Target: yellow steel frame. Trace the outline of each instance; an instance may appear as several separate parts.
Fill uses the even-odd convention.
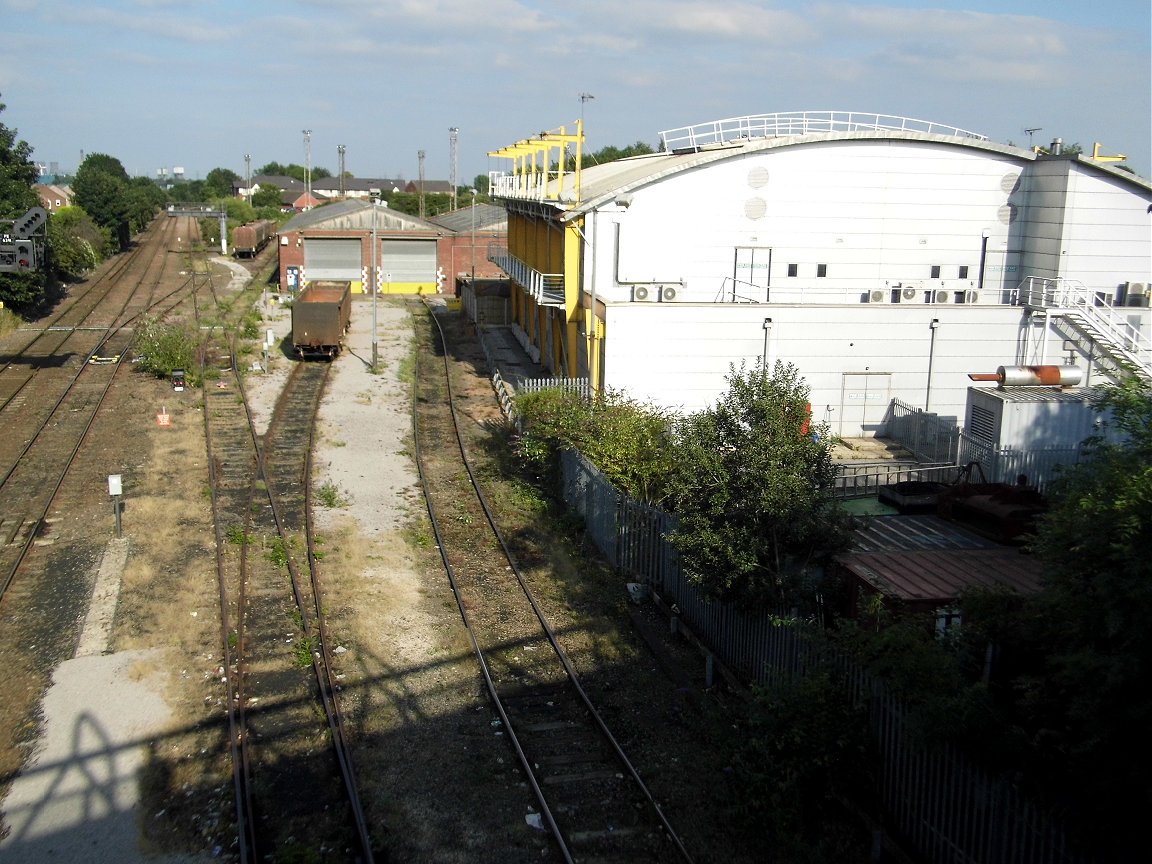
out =
[[[578,340],[581,279],[581,219],[561,226],[556,219],[543,215],[535,219],[525,213],[509,211],[508,247],[511,254],[539,272],[563,274],[564,304],[562,318],[558,309],[540,306],[522,287],[512,295],[512,318],[525,330],[531,343],[550,359],[549,366],[571,377],[578,373],[579,363]],[[577,121],[575,135],[563,127],[491,152],[489,156],[514,160],[514,173],[525,181],[510,197],[554,201],[563,206],[579,203],[582,165],[583,121]],[[568,146],[575,144],[572,201],[559,202],[567,170],[566,159]],[[551,344],[543,344],[548,317],[555,316]]]

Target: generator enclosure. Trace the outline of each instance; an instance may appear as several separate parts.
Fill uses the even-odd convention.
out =
[[[351,287],[349,282],[315,282],[306,286],[292,302],[292,337],[294,350],[299,357],[319,356],[334,357],[341,349],[344,337],[350,323]]]
[[[1011,385],[992,388],[970,387],[968,391],[964,432],[1000,449],[1031,450],[1078,447],[1086,438],[1104,431],[1106,418],[1092,406],[1090,389]]]

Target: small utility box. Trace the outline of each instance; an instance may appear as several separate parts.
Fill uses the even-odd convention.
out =
[[[182,369],[174,369],[172,372],[172,383],[174,391],[179,392],[183,392],[186,386],[185,375],[185,371]]]

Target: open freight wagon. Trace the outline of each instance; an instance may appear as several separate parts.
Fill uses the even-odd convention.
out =
[[[294,300],[292,306],[292,339],[294,352],[302,358],[313,357],[335,357],[341,349],[350,321],[351,287],[349,282],[318,281],[307,285]]]

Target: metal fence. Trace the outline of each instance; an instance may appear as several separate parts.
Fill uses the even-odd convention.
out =
[[[1061,468],[1077,464],[1083,456],[1082,447],[1018,450],[1011,448],[997,448],[982,439],[961,433],[958,459],[961,464],[979,463],[985,479],[989,482],[1016,484],[1022,477],[1027,484],[1042,492],[1057,476]]]
[[[834,496],[841,499],[872,497],[876,495],[881,487],[907,481],[918,481],[947,483],[955,479],[958,467],[952,463],[926,464],[884,460],[875,462],[837,464],[833,487]]]
[[[590,380],[585,378],[554,377],[556,378],[527,378],[520,381],[517,386],[518,391],[522,393],[532,393],[554,388],[578,394],[586,399],[592,399],[592,390]]]
[[[885,687],[883,682],[842,654],[822,644],[809,624],[769,614],[753,614],[709,599],[687,579],[666,536],[674,529],[674,518],[658,508],[635,501],[619,491],[581,454],[569,450],[562,455],[562,492],[566,504],[582,516],[592,541],[623,576],[649,584],[720,661],[745,680],[763,685],[777,685],[820,670],[830,670],[865,711],[880,761],[879,782],[883,807],[895,831],[927,861],[951,864],[1089,864],[1090,859],[1069,850],[1057,820],[1025,799],[1009,780],[991,776],[950,747],[925,745],[906,708]]]
[[[961,431],[959,427],[941,419],[936,415],[917,409],[898,399],[892,399],[885,436],[898,443],[921,461],[935,463],[955,463],[959,447]]]

